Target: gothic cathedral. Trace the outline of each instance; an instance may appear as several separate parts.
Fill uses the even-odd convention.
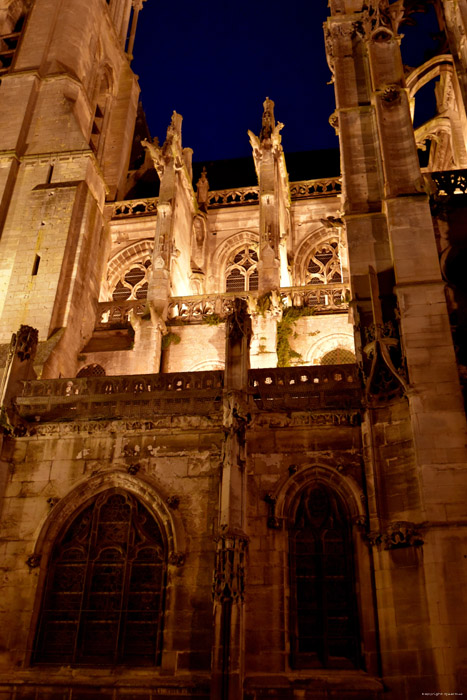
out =
[[[290,182],[273,100],[266,98],[249,135],[257,183],[234,189],[212,189],[207,171],[193,177],[192,150],[182,145],[182,117],[174,112],[162,145],[145,133],[137,80],[130,65],[142,0],[0,0],[0,700],[413,700],[424,695],[460,695],[467,690],[466,412],[463,393],[467,380],[467,0],[331,0],[324,35],[337,106],[330,120],[340,139],[341,176]],[[408,69],[401,60],[403,26],[429,7],[439,23],[439,50],[420,66]],[[419,91],[430,83],[435,88],[436,114],[416,129],[412,120]],[[158,185],[158,197],[142,192],[148,173]]]

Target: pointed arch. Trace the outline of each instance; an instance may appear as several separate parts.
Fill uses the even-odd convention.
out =
[[[223,288],[225,281],[225,275],[229,260],[235,253],[251,245],[253,249],[257,251],[259,246],[259,234],[248,230],[244,230],[236,233],[230,236],[221,243],[214,251],[211,258],[210,268],[213,272],[214,283],[213,290]]]
[[[129,292],[129,298],[135,296],[148,282],[154,244],[154,240],[148,238],[135,242],[114,254],[107,263],[107,278],[106,282],[108,299],[112,299],[112,294],[118,284],[128,288]],[[139,276],[135,284],[131,284],[132,280],[126,281],[125,277],[135,265],[143,274]]]
[[[180,516],[168,508],[165,498],[148,482],[124,472],[107,471],[85,480],[58,502],[40,528],[33,556],[41,563],[28,647],[32,663],[69,663],[73,665],[130,663],[134,665],[154,665],[160,663],[163,608],[170,606],[170,588],[166,588],[165,573],[169,565],[179,566],[184,562],[185,538]],[[100,509],[112,495],[118,495],[121,507],[131,510],[131,535],[123,544],[119,539],[123,526],[116,521],[107,528],[109,542],[97,535]],[[112,643],[101,650],[93,646],[93,627],[100,634],[107,624],[114,625]],[[116,568],[121,606],[117,611],[113,610],[113,588],[105,590],[106,580],[113,579],[112,567]],[[72,602],[74,593],[79,593],[82,600],[79,605],[74,600],[72,612],[60,602],[61,586],[69,580],[67,597]],[[89,610],[95,615],[87,632],[82,632]],[[67,570],[74,568],[73,560],[81,573],[67,577]],[[109,619],[100,609],[99,596],[106,610],[112,612]],[[83,640],[90,639],[89,647],[83,646]],[[54,622],[60,634],[54,636]],[[66,654],[59,649],[67,643]],[[71,589],[75,584],[82,587],[77,591]],[[84,534],[87,527],[89,532],[87,543]],[[46,630],[52,623],[52,632]]]
[[[298,248],[295,257],[295,285],[313,284],[315,281],[321,283],[340,283],[348,277],[343,252],[346,245],[338,228],[331,230],[321,226],[309,234],[302,242]],[[313,269],[309,267],[314,264]]]
[[[55,663],[77,665],[97,664],[102,665],[128,664],[137,665],[156,665],[160,657],[167,562],[167,545],[161,523],[139,500],[124,489],[110,488],[87,502],[65,525],[53,543],[45,577],[44,592],[34,644],[33,663]]]
[[[285,520],[289,546],[289,622],[291,665],[295,668],[358,668],[360,664],[360,625],[355,580],[353,529],[354,522],[363,517],[361,492],[357,484],[330,466],[316,465],[301,470],[284,481],[277,490],[276,513]]]

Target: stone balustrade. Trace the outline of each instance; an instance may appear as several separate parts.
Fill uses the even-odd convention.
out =
[[[234,189],[230,189],[210,191],[208,197],[208,202],[209,208],[226,207],[224,206],[234,205],[257,204],[259,197],[259,186],[247,187]]]
[[[249,370],[249,388],[252,393],[254,401],[259,410],[276,410],[293,409],[297,410],[312,409],[341,408],[360,408],[362,400],[362,388],[357,366],[352,364],[332,365]]]
[[[129,417],[141,419],[160,414],[216,415],[222,407],[223,371],[215,371],[119,376],[104,376],[20,381],[19,394],[15,400],[18,413],[24,420],[37,422],[46,421],[86,419],[115,419]],[[357,366],[345,365],[259,369],[250,370],[248,377],[248,391],[258,411],[292,409],[298,410],[359,408],[361,404],[361,386]]]
[[[220,410],[223,379],[223,371],[206,371],[202,372],[117,376],[104,376],[58,379],[30,380],[20,382],[20,391],[15,401],[20,416],[27,420],[63,420],[111,418],[126,417],[147,418],[154,414],[212,414]]]
[[[259,296],[257,292],[232,293],[197,295],[182,297],[172,297],[169,302],[168,309],[168,322],[178,322],[193,323],[206,321],[217,316],[220,321],[232,312],[235,297],[252,301]],[[344,312],[348,309],[349,288],[343,284],[330,284],[328,285],[312,285],[281,288],[280,294],[284,307],[293,306],[314,308],[317,313]],[[140,316],[144,314],[146,309],[145,299],[119,302],[112,301],[100,302],[98,306],[95,329],[100,330],[120,329],[128,327],[130,314],[132,312]]]
[[[447,171],[426,173],[425,177],[432,181],[429,184],[429,189],[434,191],[433,193],[439,196],[444,196],[463,195],[467,194],[467,170],[465,169]]]
[[[292,200],[341,195],[341,178],[336,177],[323,179],[299,181],[290,183],[290,195]],[[210,191],[208,197],[208,208],[215,208],[253,204],[257,203],[259,199],[259,186],[236,188]],[[157,214],[158,197],[119,201],[112,204],[112,218],[117,218]]]
[[[157,215],[157,209],[158,197],[154,198],[143,198],[131,200],[125,200],[116,202],[112,204],[112,218],[128,217],[146,215]]]
[[[144,314],[146,307],[146,299],[140,300],[130,300],[121,302],[109,301],[99,303],[96,317],[95,330],[110,330],[127,328],[130,324],[130,315],[132,312],[139,316]]]
[[[314,198],[328,196],[336,196],[341,194],[342,187],[341,178],[335,177],[336,178],[331,178],[293,182],[290,183],[290,194],[292,200]]]
[[[342,283],[338,284],[319,284],[303,286],[297,286],[280,289],[280,293],[284,306],[290,306],[314,308],[317,313],[327,312],[344,311],[348,311],[348,303],[350,296],[350,290],[348,286]]]

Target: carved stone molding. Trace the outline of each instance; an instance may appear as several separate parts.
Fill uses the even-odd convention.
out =
[[[185,562],[185,554],[177,552],[171,552],[171,553],[168,558],[168,563],[178,568],[180,568]]]
[[[31,569],[36,568],[40,566],[41,559],[41,555],[39,554],[30,554],[26,560],[26,562],[27,566]]]
[[[339,118],[337,110],[330,115],[329,119],[329,123],[331,126],[335,131],[338,136],[339,134]]]
[[[177,415],[173,416],[164,416],[150,420],[122,421],[118,420],[96,421],[79,421],[67,423],[47,423],[29,426],[28,435],[48,436],[52,437],[63,436],[63,437],[77,435],[98,433],[103,434],[140,433],[148,431],[185,430],[195,429],[193,430],[211,429],[221,425],[221,417],[215,415],[208,417],[204,416]]]
[[[136,475],[139,471],[141,467],[139,463],[135,463],[128,466],[127,471],[130,475]]]
[[[38,330],[26,325],[21,325],[17,333],[13,334],[11,343],[14,348],[16,354],[21,361],[29,360],[29,359],[34,358],[38,342]]]
[[[226,601],[239,602],[243,601],[244,589],[244,558],[248,543],[248,537],[241,531],[229,528],[224,525],[217,539],[217,546],[213,585],[213,597],[216,602],[222,603]]]
[[[285,412],[270,413],[258,414],[253,416],[252,427],[271,428],[303,426],[310,426],[329,425],[338,426],[343,425],[358,426],[361,422],[361,416],[360,411],[337,411],[333,412],[295,412],[289,415]]]
[[[178,509],[180,501],[179,497],[175,495],[171,496],[169,496],[166,500],[167,505],[173,510],[174,510]]]
[[[401,88],[397,85],[388,85],[381,91],[380,96],[382,101],[387,104],[393,104],[401,102]]]
[[[390,550],[404,548],[411,546],[420,546],[424,544],[424,540],[419,530],[421,526],[409,521],[397,521],[387,525],[384,531],[380,532],[376,531],[372,531],[368,533],[367,538],[368,543],[372,546],[383,547],[384,550]]]

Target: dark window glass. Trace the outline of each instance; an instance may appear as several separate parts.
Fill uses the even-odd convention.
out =
[[[353,565],[349,524],[340,501],[334,493],[319,485],[315,485],[308,488],[301,496],[290,532],[291,591],[292,595],[291,612],[292,661],[295,668],[353,668],[359,666],[359,647],[357,625],[357,613],[353,574]]]
[[[112,665],[116,664],[153,665],[159,663],[165,572],[165,550],[160,527],[146,509],[131,495],[112,491],[104,493],[76,517],[54,546],[47,578],[43,603],[35,645],[34,662],[79,665]]]

